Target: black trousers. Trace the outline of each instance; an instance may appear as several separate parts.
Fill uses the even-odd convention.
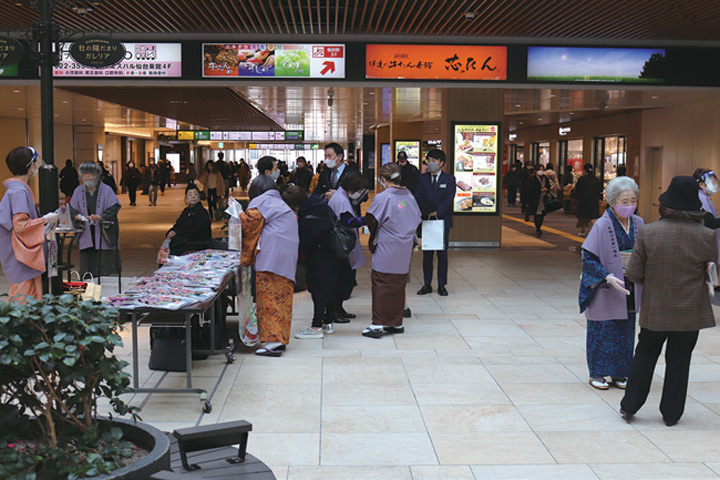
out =
[[[545,215],[544,211],[541,213],[536,213],[534,216],[534,224],[536,228],[536,231],[540,231],[543,224]]]
[[[438,260],[438,286],[444,286],[447,284],[448,264],[448,254],[449,232],[449,228],[445,228],[444,237],[444,250],[432,251],[423,251],[423,263],[424,285],[431,285],[433,274],[433,263],[434,255],[437,254]]]
[[[648,396],[655,367],[663,345],[667,341],[665,356],[666,366],[661,400],[659,408],[664,420],[669,423],[675,423],[680,419],[684,411],[687,393],[689,372],[692,352],[697,342],[698,336],[698,331],[685,332],[658,332],[642,328],[640,334],[634,357],[630,369],[628,382],[624,397],[621,402],[622,409],[629,414],[635,414],[644,404]]]
[[[128,194],[130,202],[131,205],[135,205],[136,201],[136,194],[137,186],[128,186]]]
[[[209,213],[212,219],[215,209],[216,211],[218,197],[216,188],[207,188],[207,197],[208,207]]]

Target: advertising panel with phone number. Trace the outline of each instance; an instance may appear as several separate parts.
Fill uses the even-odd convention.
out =
[[[499,196],[498,187],[498,160],[500,124],[480,124],[452,123],[453,137],[453,169],[457,186],[454,202],[454,212],[460,214],[498,214],[497,204]]]

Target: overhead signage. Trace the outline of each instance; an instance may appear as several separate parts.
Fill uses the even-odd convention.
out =
[[[527,69],[527,78],[531,81],[566,82],[609,82],[632,83],[662,83],[666,76],[666,58],[664,49],[571,47],[539,47],[529,46],[528,50]]]
[[[279,144],[272,144],[250,143],[248,146],[249,149],[254,150],[319,150],[319,144],[293,144],[289,143]]]
[[[18,75],[18,64],[12,64],[14,65],[4,66],[0,66],[0,77],[17,77]]]
[[[182,48],[180,43],[121,43],[126,50],[123,59],[118,63],[110,67],[102,68],[88,67],[76,61],[71,54],[74,44],[64,44],[59,65],[53,68],[53,75],[57,77],[121,77],[126,78],[131,77],[154,78],[182,77]]]
[[[301,131],[220,131],[198,130],[180,130],[178,133],[178,140],[198,140],[221,141],[302,141],[305,133]]]
[[[571,132],[571,127],[559,127],[558,132],[560,136],[565,136],[569,133]]]
[[[482,81],[507,80],[507,47],[503,46],[439,45],[414,45],[368,44],[366,48],[366,79],[409,79],[432,80],[465,80]]]
[[[498,190],[498,161],[497,163],[500,124],[463,124],[453,123],[453,168],[457,187],[453,203],[453,212],[460,214],[476,213],[487,214],[497,214]]]
[[[418,168],[420,167],[420,141],[413,140],[411,141],[396,140],[394,143],[395,147],[395,158],[397,161],[397,156],[401,151],[406,153],[408,162]]]
[[[24,50],[22,44],[17,40],[7,37],[0,37],[0,67],[8,67],[17,64],[22,58]]]
[[[96,68],[102,68],[112,66],[117,64],[125,58],[126,51],[124,45],[119,41],[112,38],[92,37],[83,38],[73,43],[70,49],[70,56],[78,63],[87,67]]]
[[[285,139],[289,141],[303,141],[304,139],[304,132],[302,131],[286,131],[285,134]]]
[[[255,44],[229,43],[204,43],[202,47],[203,59],[203,77],[229,77],[233,78],[244,77],[296,78],[345,78],[345,54],[346,48],[344,44]]]

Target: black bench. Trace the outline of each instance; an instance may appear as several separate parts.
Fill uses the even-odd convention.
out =
[[[187,453],[201,450],[205,450],[239,444],[238,455],[225,460],[230,463],[241,463],[245,461],[246,452],[249,432],[252,431],[252,424],[243,420],[181,429],[173,431],[173,435],[177,440],[182,466],[188,471],[200,469],[197,464],[190,465],[187,460]]]

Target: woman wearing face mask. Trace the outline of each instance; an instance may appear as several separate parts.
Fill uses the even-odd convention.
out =
[[[545,206],[544,197],[549,192],[550,186],[549,179],[545,176],[544,167],[541,163],[536,166],[535,174],[530,176],[528,180],[528,205],[526,211],[526,215],[534,215],[534,224],[536,228],[536,235],[539,237],[543,234],[541,229],[544,221],[545,213]]]
[[[176,221],[175,225],[168,231],[166,238],[170,239],[170,255],[181,255],[190,251],[194,251],[206,249],[210,247],[211,234],[211,221],[208,213],[202,204],[198,187],[193,184],[189,184],[186,189],[185,198],[186,207]]]
[[[136,206],[136,191],[141,182],[142,178],[141,172],[135,166],[135,162],[131,161],[128,163],[121,182],[121,186],[125,186],[128,190],[128,194],[130,202],[130,206]]]
[[[79,240],[81,274],[91,272],[94,277],[114,274],[120,272],[120,261],[117,246],[118,235],[119,231],[118,226],[117,214],[121,207],[120,203],[114,191],[106,184],[100,181],[102,173],[101,167],[97,163],[91,162],[84,162],[79,168],[82,185],[78,186],[72,197],[70,204],[72,214],[76,222],[84,224],[85,229],[81,234]]]
[[[16,296],[28,296],[40,300],[42,296],[42,287],[41,276],[46,270],[45,233],[45,225],[55,226],[59,217],[54,212],[39,217],[34,196],[28,184],[30,180],[38,171],[40,162],[37,152],[31,147],[17,147],[10,151],[6,158],[6,163],[13,176],[3,182],[7,190],[0,203],[0,259],[4,273],[10,283],[9,296],[11,300]]]
[[[632,358],[635,335],[635,318],[640,302],[640,289],[635,287],[626,277],[625,269],[634,245],[638,228],[644,224],[643,219],[634,214],[637,205],[638,187],[631,177],[617,177],[608,183],[605,194],[609,207],[593,226],[582,246],[582,274],[579,295],[580,311],[585,313],[587,323],[586,352],[590,385],[597,389],[606,390],[610,384],[621,389],[625,388]],[[611,378],[609,384],[605,377]]]
[[[693,178],[695,178],[698,183],[699,188],[698,195],[702,205],[702,210],[704,214],[703,220],[706,227],[717,230],[718,246],[720,250],[720,229],[720,218],[718,218],[717,212],[710,197],[720,190],[720,184],[714,172],[711,170],[703,168],[697,168],[693,174]],[[720,265],[720,259],[717,263]]]
[[[203,174],[200,179],[200,181],[204,186],[204,191],[206,195],[210,217],[212,218],[217,205],[218,196],[218,192],[225,192],[224,180],[221,172],[217,170],[213,161],[208,161]]]

